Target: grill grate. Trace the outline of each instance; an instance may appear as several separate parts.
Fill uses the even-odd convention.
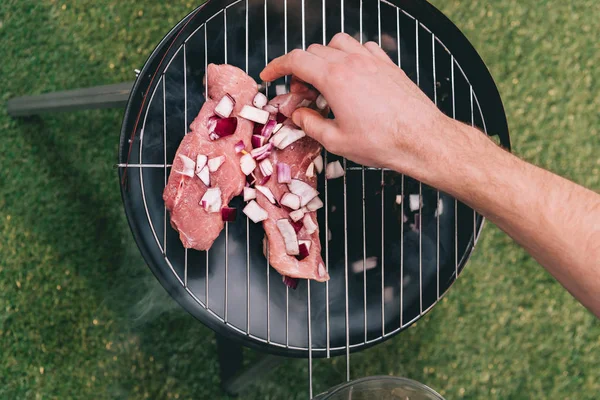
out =
[[[312,358],[344,354],[346,359],[346,379],[350,380],[350,352],[383,341],[410,325],[433,307],[458,276],[477,241],[483,218],[459,202],[412,179],[388,170],[360,166],[343,159],[346,174],[341,182],[319,179],[325,205],[319,215],[326,268],[332,280],[323,284],[308,281],[292,292],[280,282],[279,275],[270,273],[268,255],[265,261],[258,244],[262,239],[261,229],[248,221],[228,224],[211,250],[205,252],[183,249],[176,233],[169,226],[169,217],[161,197],[177,146],[203,102],[201,84],[208,62],[232,63],[255,77],[270,60],[296,47],[305,48],[311,42],[325,43],[338,31],[356,35],[361,42],[375,39],[442,110],[452,117],[482,128],[487,134],[486,119],[474,87],[453,54],[433,31],[405,9],[385,0],[301,0],[299,26],[296,7],[286,0],[236,0],[224,6],[212,3],[197,10],[186,22],[194,21],[194,28],[183,25],[164,67],[149,65],[159,71],[156,82],[151,79],[148,87],[150,99],[138,109],[143,116],[141,129],[130,144],[123,134],[119,168],[122,175],[126,168],[139,171],[129,174],[128,187],[123,195],[131,226],[144,256],[161,282],[183,306],[218,332],[236,332],[250,345],[281,354],[309,357],[309,390],[312,398]],[[409,194],[418,194],[419,202],[412,224],[405,218]],[[131,159],[125,158],[124,143],[133,148]],[[369,269],[371,256],[377,255],[376,268]],[[402,195],[402,205],[394,206],[395,194]],[[339,158],[324,152],[325,163]],[[444,213],[436,213],[441,201],[445,207]],[[330,242],[328,235],[331,228],[336,238]],[[429,21],[429,27],[441,22],[434,18]],[[481,91],[490,89],[481,83]],[[430,211],[435,204],[436,216]]]

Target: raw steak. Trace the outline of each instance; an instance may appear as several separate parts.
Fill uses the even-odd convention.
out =
[[[197,176],[189,177],[183,174],[183,159],[179,156],[184,155],[195,161],[198,154],[206,155],[209,159],[220,156],[225,156],[225,161],[217,171],[210,173],[211,187],[218,187],[221,191],[222,206],[225,207],[233,197],[240,194],[246,182],[246,176],[240,171],[239,156],[235,153],[234,145],[242,139],[249,149],[253,127],[252,122],[239,117],[237,128],[233,135],[210,141],[207,126],[208,119],[214,115],[214,109],[224,94],[229,94],[236,102],[232,116],[236,116],[244,105],[251,105],[257,90],[257,83],[241,70],[229,65],[219,65],[209,64],[207,71],[208,98],[191,126],[191,132],[184,137],[176,153],[168,182],[163,194],[166,207],[170,212],[171,224],[179,233],[184,247],[205,250],[209,249],[224,227],[220,212],[208,213],[199,204],[207,188]]]
[[[309,235],[304,227],[297,233],[298,240],[310,240],[312,243],[307,257],[301,260],[287,254],[283,238],[276,224],[278,219],[289,219],[290,209],[272,204],[263,194],[257,193],[257,200],[258,204],[267,211],[269,216],[267,220],[263,221],[263,226],[268,239],[269,263],[281,274],[289,277],[311,279],[319,281],[325,281],[329,279],[321,255],[321,247],[318,228],[314,233]],[[289,192],[288,185],[278,183],[276,163],[281,162],[288,164],[291,168],[291,177],[306,182],[316,189],[317,183],[316,175],[310,178],[306,177],[306,170],[311,163],[321,152],[322,148],[319,143],[308,137],[304,137],[282,150],[276,150],[271,154],[270,159],[274,167],[273,175],[265,185],[272,191],[275,199],[280,200],[285,192]],[[311,91],[299,97],[299,93],[291,93],[275,97],[269,104],[280,106],[279,112],[289,117],[298,104],[307,97],[312,100],[317,96]],[[316,212],[309,212],[310,217],[317,223]],[[259,176],[259,182],[263,176]]]

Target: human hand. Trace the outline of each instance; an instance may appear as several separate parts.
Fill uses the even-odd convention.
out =
[[[334,120],[324,118],[315,111],[305,108],[297,109],[292,116],[294,123],[332,152],[364,165],[390,168],[430,183],[440,178],[434,169],[449,168],[439,161],[454,158],[447,152],[453,148],[451,134],[454,121],[444,115],[422,91],[398,68],[378,45],[372,42],[362,45],[347,34],[340,33],[335,36],[327,46],[312,44],[306,51],[295,50],[272,61],[261,73],[261,78],[266,81],[272,81],[282,76],[291,75],[314,86],[325,97],[335,116]]]

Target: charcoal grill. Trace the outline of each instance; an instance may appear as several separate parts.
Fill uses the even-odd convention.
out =
[[[118,168],[126,215],[139,249],[158,280],[183,308],[222,336],[252,348],[280,356],[309,358],[309,393],[312,398],[312,358],[345,355],[347,381],[351,378],[350,353],[381,343],[413,324],[434,306],[458,278],[478,240],[484,219],[464,204],[413,179],[388,170],[363,167],[324,151],[326,162],[340,159],[347,174],[342,179],[326,181],[321,174],[318,185],[326,206],[318,212],[324,257],[331,280],[325,283],[301,281],[296,290],[287,288],[262,253],[263,228],[243,218],[228,224],[208,252],[184,249],[171,225],[161,196],[178,146],[201,107],[207,92],[202,80],[208,63],[232,63],[257,79],[267,62],[296,48],[305,48],[312,43],[326,44],[337,32],[345,32],[362,41],[375,40],[447,115],[480,128],[510,151],[510,141],[503,106],[495,85],[482,60],[461,32],[440,12],[424,0],[211,0],[189,14],[166,35],[143,66],[131,91],[121,131]],[[55,106],[17,98],[9,104],[9,113],[18,115],[65,108],[63,95]],[[288,83],[284,79],[262,88],[270,98],[275,94],[274,86]],[[114,97],[90,106],[115,105]],[[419,195],[416,209],[410,207],[410,195]],[[236,198],[231,205],[240,208],[242,202]]]

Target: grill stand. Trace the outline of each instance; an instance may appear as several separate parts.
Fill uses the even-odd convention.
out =
[[[134,82],[123,83],[57,92],[33,96],[26,96],[10,99],[7,103],[7,111],[10,116],[15,117],[26,117],[36,115],[47,112],[62,111],[70,111],[92,109],[115,108],[124,108],[129,98]]]

